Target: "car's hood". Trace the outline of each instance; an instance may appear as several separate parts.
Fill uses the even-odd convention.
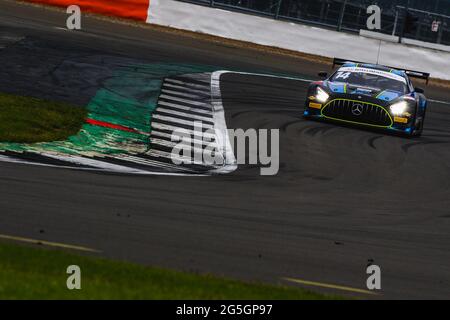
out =
[[[326,81],[322,84],[328,88],[330,92],[335,93],[343,93],[353,95],[351,94],[362,96],[369,96],[381,100],[385,102],[389,102],[394,100],[403,95],[403,93],[397,91],[391,90],[384,90],[380,89],[361,86],[354,85],[335,82]]]

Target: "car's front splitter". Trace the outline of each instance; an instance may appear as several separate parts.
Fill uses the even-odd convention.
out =
[[[321,114],[320,110],[318,110],[307,108],[303,114],[305,118],[311,119],[341,124],[374,129],[379,130],[388,131],[388,132],[404,134],[411,135],[414,131],[414,127],[412,123],[407,125],[403,124],[397,124],[395,123],[391,126],[383,126],[373,125],[365,123],[352,121],[348,121],[343,119],[332,119]]]

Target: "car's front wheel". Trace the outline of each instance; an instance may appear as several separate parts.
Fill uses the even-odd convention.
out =
[[[424,115],[421,117],[419,117],[416,119],[415,128],[412,133],[412,136],[416,137],[420,137],[422,135],[424,126],[425,118],[425,112]]]

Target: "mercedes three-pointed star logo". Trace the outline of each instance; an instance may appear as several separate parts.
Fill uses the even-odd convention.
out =
[[[353,114],[357,116],[361,116],[363,112],[363,106],[359,104],[354,104],[356,105],[353,105],[351,110]]]

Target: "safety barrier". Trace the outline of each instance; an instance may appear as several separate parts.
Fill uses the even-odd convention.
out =
[[[450,52],[374,39],[358,35],[283,21],[273,20],[263,17],[236,12],[172,0],[152,0],[147,20],[150,23],[243,41],[331,58],[336,57],[343,57],[347,59],[394,66],[400,68],[412,69],[430,73],[432,78],[450,80]]]

